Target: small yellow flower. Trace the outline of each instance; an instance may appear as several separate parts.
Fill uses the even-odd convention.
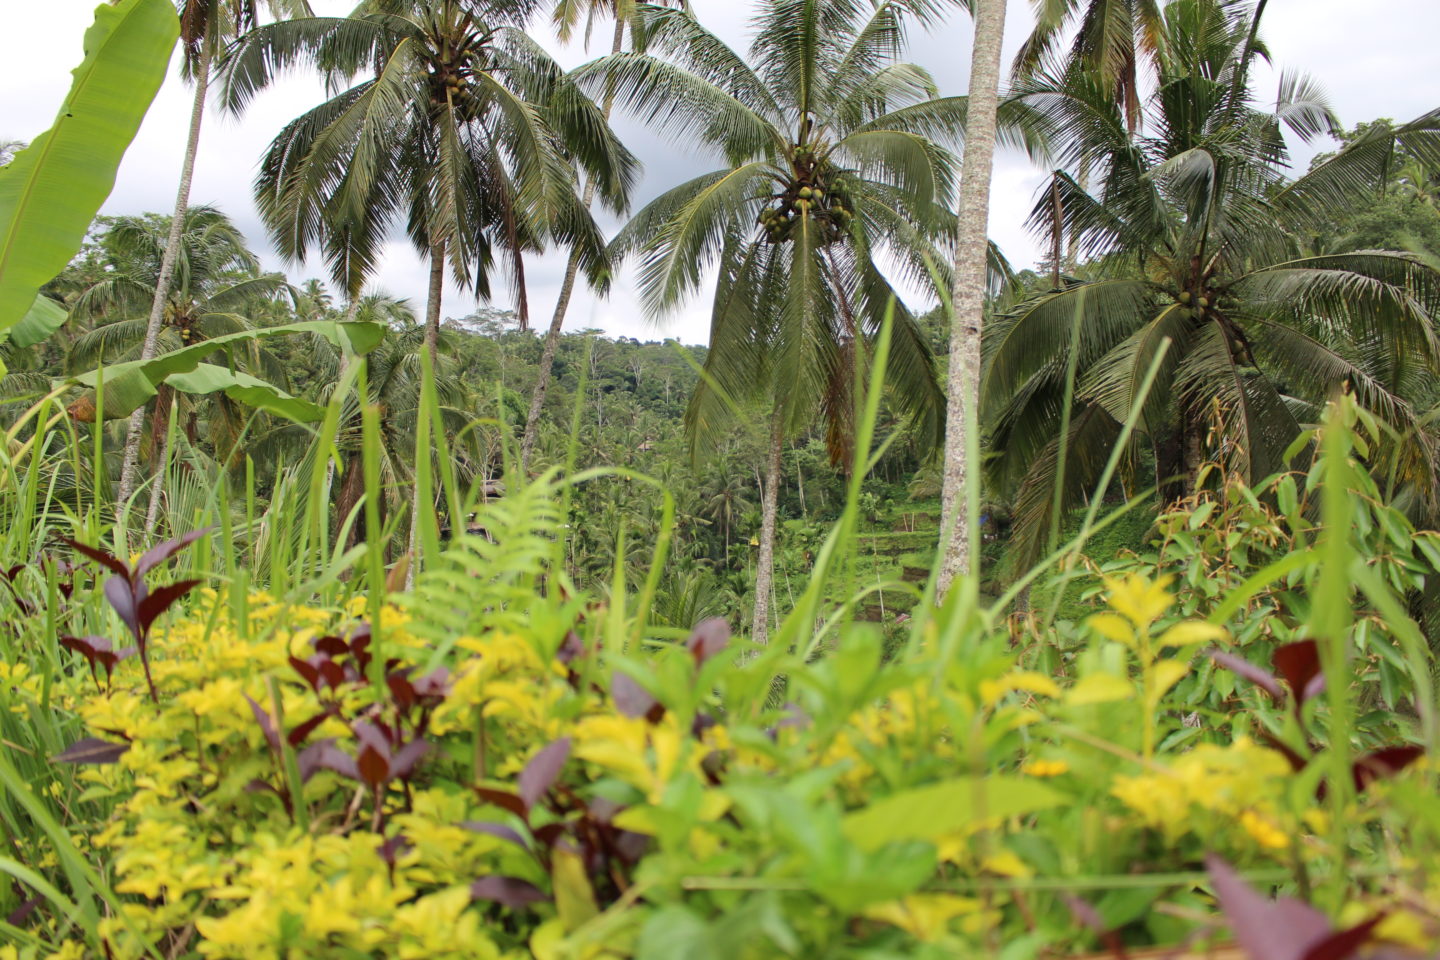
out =
[[[1251,810],[1245,810],[1240,817],[1240,824],[1251,837],[1262,847],[1268,849],[1283,849],[1289,847],[1289,838],[1281,829],[1272,822]]]
[[[1027,775],[1042,778],[1055,777],[1067,773],[1070,769],[1069,764],[1063,760],[1031,760],[1022,765],[1021,771]]]

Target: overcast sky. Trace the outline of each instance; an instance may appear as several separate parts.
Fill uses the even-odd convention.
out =
[[[1319,78],[1346,126],[1378,117],[1410,119],[1440,104],[1440,0],[1270,0],[1262,33],[1278,67],[1306,71]],[[69,84],[69,71],[81,58],[81,37],[92,18],[93,0],[60,0],[20,5],[10,0],[0,51],[0,140],[31,138],[50,124]],[[284,264],[269,250],[253,204],[251,186],[260,156],[284,123],[321,100],[319,82],[296,76],[263,94],[240,120],[209,110],[202,138],[191,202],[216,204],[237,220],[270,268],[286,270],[294,281],[323,273],[322,263]],[[173,69],[124,161],[105,214],[172,211],[192,96]],[[673,335],[687,342],[705,342],[708,330],[705,296],[657,327],[641,315],[630,276],[624,276],[606,300],[577,292],[566,327],[601,327],[612,334],[648,338]],[[1032,264],[1041,253],[1022,225],[1044,175],[1021,155],[999,156],[992,195],[991,234],[1018,268]],[[659,140],[622,115],[615,125],[646,167],[637,207],[664,189],[720,164]],[[930,69],[945,95],[966,93],[971,23],[958,13],[941,32],[915,38],[910,59]],[[424,265],[404,238],[396,238],[374,280],[375,286],[408,298],[423,312],[427,273]],[[691,0],[699,18],[732,44],[744,47],[752,4],[743,0]],[[533,323],[547,325],[564,268],[564,256],[552,255],[527,262]],[[560,48],[546,27],[534,32],[569,67],[605,52],[609,30],[596,30],[595,49]],[[1030,3],[1011,0],[1006,35],[1007,60],[1031,26]],[[448,288],[444,315],[461,317],[476,308],[475,297]],[[318,13],[339,14],[352,7],[352,0],[311,0]],[[1257,90],[1272,96],[1278,73],[1257,72]],[[497,289],[495,306],[508,306],[508,293]]]

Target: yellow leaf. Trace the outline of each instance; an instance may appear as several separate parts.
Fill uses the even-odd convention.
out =
[[[1017,691],[1028,692],[1039,696],[1056,697],[1061,696],[1061,690],[1052,678],[1035,671],[1013,671],[993,680],[982,681],[980,688],[982,698],[986,704],[993,705],[1006,694]]]
[[[1134,631],[1131,625],[1125,618],[1113,613],[1099,613],[1088,618],[1086,622],[1090,627],[1108,639],[1129,647],[1133,647],[1135,643]]]
[[[615,827],[635,833],[653,837],[658,834],[658,826],[655,822],[654,815],[654,809],[650,807],[637,805],[624,810],[614,816],[612,822]]]
[[[553,853],[552,879],[555,903],[559,917],[567,932],[572,932],[599,913],[593,889],[588,878],[583,861],[578,853],[564,847],[557,847]]]
[[[931,894],[917,893],[898,900],[873,906],[863,911],[866,917],[893,925],[908,932],[923,942],[934,942],[946,935],[949,922],[956,917],[978,913],[981,908],[980,901],[972,898],[940,893]]]
[[[560,960],[565,931],[562,923],[557,917],[546,921],[537,927],[530,940],[530,948],[535,960]]]
[[[1202,621],[1191,620],[1178,623],[1168,629],[1160,636],[1159,645],[1179,647],[1211,642],[1225,642],[1229,639],[1227,631],[1219,626]]]
[[[1029,878],[1033,873],[1032,869],[1011,850],[1002,850],[985,858],[982,865],[984,869],[1002,876],[1014,878]]]
[[[1169,659],[1159,661],[1155,664],[1152,677],[1153,683],[1150,699],[1152,706],[1160,700],[1167,691],[1189,672],[1189,666],[1181,661]]]
[[[1110,593],[1108,602],[1112,609],[1126,616],[1139,628],[1146,628],[1168,610],[1173,599],[1166,589],[1174,577],[1166,576],[1152,582],[1142,575],[1136,574],[1121,580],[1117,578],[1105,578],[1104,583]]]
[[[1082,706],[1109,702],[1131,698],[1135,695],[1134,685],[1125,679],[1110,673],[1096,673],[1081,679],[1066,695],[1065,702],[1070,705]]]

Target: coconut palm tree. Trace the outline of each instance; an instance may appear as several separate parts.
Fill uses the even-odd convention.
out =
[[[965,124],[966,98],[940,98],[928,72],[903,61],[907,29],[936,24],[944,5],[920,0],[874,4],[857,0],[766,0],[757,12],[749,57],[736,53],[685,11],[650,8],[642,12],[648,50],[606,57],[576,71],[584,84],[614,92],[617,103],[718,155],[721,167],[668,191],[639,213],[611,245],[616,256],[638,256],[641,296],[650,314],[662,317],[693,295],[710,269],[719,269],[704,380],[692,398],[686,421],[695,450],[722,430],[737,402],[759,410],[768,434],[753,638],[763,643],[767,633],[783,440],[821,416],[835,460],[847,459],[856,362],[893,308],[893,339],[888,384],[893,403],[919,423],[932,445],[941,439],[943,400],[927,340],[880,265],[924,290],[948,282],[948,260],[957,221],[947,207],[953,195],[953,158],[946,148]]]
[[[978,464],[969,463],[969,423],[978,421],[981,339],[987,290],[986,263],[990,195],[1000,89],[1000,65],[1006,10],[1005,0],[973,0],[971,7],[975,23],[971,62],[967,139],[961,175],[958,241],[955,253],[942,494],[942,549],[937,589],[943,598],[956,574],[969,574],[976,554],[966,495],[969,485],[978,482]]]
[[[1359,139],[1297,180],[1287,181],[1286,131],[1306,141],[1339,128],[1314,83],[1285,74],[1273,109],[1257,105],[1248,73],[1262,7],[1217,0],[1178,0],[1165,8],[1159,83],[1145,104],[1144,135],[1131,132],[1108,84],[1072,63],[1042,71],[1016,95],[1049,119],[1066,166],[1088,163],[1099,179],[1094,195],[1060,174],[1065,223],[1091,261],[1085,276],[1022,303],[994,322],[986,340],[982,405],[990,432],[991,476],[998,487],[1016,491],[1016,528],[1028,558],[1035,555],[1051,522],[1057,486],[1062,510],[1092,490],[1134,404],[1141,410],[1136,439],[1123,453],[1131,475],[1138,468],[1141,442],[1153,452],[1156,481],[1167,501],[1186,492],[1203,460],[1218,458],[1252,483],[1285,466],[1284,452],[1332,391],[1343,388],[1401,429],[1416,416],[1404,384],[1440,363],[1434,322],[1440,307],[1440,275],[1408,254],[1369,250],[1305,257],[1293,227],[1324,222],[1328,212],[1378,186],[1397,144],[1423,158],[1440,155],[1440,110],[1388,132]],[[1408,471],[1433,471],[1428,450],[1394,450]],[[1054,208],[1046,198],[1037,207],[1031,224],[1048,235]],[[1072,408],[1064,407],[1071,351],[1078,369]],[[1140,391],[1153,365],[1158,373],[1149,394]]]
[[[562,328],[572,298],[581,261],[578,247],[569,259],[545,341],[523,433],[521,447],[521,470],[529,465]],[[584,19],[587,41],[595,22],[603,17],[614,21],[612,55],[624,51],[626,28],[639,21],[642,5],[634,0],[557,0],[552,18],[561,42],[569,42],[581,20]],[[608,122],[613,109],[613,93],[607,91],[602,99],[602,114]],[[581,200],[588,209],[594,201],[595,183],[588,181]],[[673,0],[656,5],[687,8],[686,0]]]
[[[188,207],[178,232],[166,217],[120,217],[113,220],[101,240],[106,269],[102,278],[80,293],[71,309],[74,317],[102,322],[77,337],[70,349],[69,365],[78,370],[144,358],[147,342],[153,355],[252,328],[252,306],[287,293],[290,288],[281,274],[261,274],[257,258],[231,220],[212,206]],[[198,417],[196,402],[160,385],[152,419],[152,464],[165,462],[164,445],[172,400],[181,402],[185,428],[193,443]],[[256,342],[234,352],[235,364],[270,382],[283,385],[288,380],[284,366]],[[153,338],[147,336],[148,317],[168,261],[173,273],[162,302],[161,327]],[[241,419],[240,412],[223,395],[212,398],[216,410],[211,425],[224,434],[224,425]],[[152,488],[148,518],[152,528],[162,488],[158,476]]]
[[[539,0],[365,0],[346,18],[303,18],[269,24],[247,33],[224,66],[224,103],[237,111],[282,71],[303,64],[318,68],[336,95],[294,120],[276,137],[261,166],[255,189],[261,213],[281,254],[300,261],[315,246],[322,250],[337,286],[353,299],[370,275],[393,223],[403,216],[410,239],[431,264],[426,321],[427,348],[435,357],[446,265],[457,284],[488,298],[496,251],[509,258],[517,292],[524,294],[523,255],[552,239],[580,251],[581,265],[598,279],[606,267],[602,236],[576,193],[577,168],[595,181],[601,199],[617,212],[623,208],[636,170],[635,160],[616,139],[602,115],[523,29],[540,5]]]
[[[258,22],[257,0],[179,0],[180,37],[183,54],[183,75],[193,83],[194,93],[186,145],[169,235],[154,286],[154,294],[139,357],[147,360],[157,355],[168,295],[187,211],[212,69],[216,56],[224,46]],[[117,500],[123,504],[134,490],[145,411],[143,407],[134,411],[129,420]],[[310,12],[306,0],[268,0],[268,8],[275,16],[287,16]]]

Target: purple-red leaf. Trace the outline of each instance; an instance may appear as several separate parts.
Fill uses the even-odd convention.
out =
[[[567,829],[567,824],[560,822],[552,822],[532,831],[532,835],[536,841],[546,848],[552,848],[555,844],[565,833]]]
[[[200,583],[199,579],[191,579],[177,582],[158,588],[139,602],[137,609],[137,617],[141,631],[148,631],[150,627],[168,608]]]
[[[521,834],[512,828],[502,824],[485,821],[464,821],[459,824],[462,828],[475,832],[492,836],[509,842],[523,849],[529,849],[529,844]]]
[[[248,702],[270,748],[278,754],[281,752],[281,744],[278,732],[271,716],[254,700],[246,694],[244,699]]]
[[[390,775],[395,778],[408,779],[417,763],[430,750],[430,744],[423,740],[415,740],[401,747],[390,759]]]
[[[297,755],[297,765],[302,782],[307,782],[319,769],[328,769],[340,775],[353,780],[359,780],[360,776],[354,759],[336,747],[334,739],[326,739],[308,746]]]
[[[1293,898],[1267,899],[1251,888],[1227,863],[1212,854],[1206,861],[1215,894],[1236,938],[1252,960],[1305,960],[1308,951],[1331,936],[1331,927],[1325,916],[1306,904]]]
[[[1263,668],[1240,657],[1221,650],[1211,650],[1208,655],[1217,663],[1258,686],[1277,701],[1284,701],[1285,693],[1275,676]]]
[[[138,579],[183,549],[214,530],[213,526],[188,533],[178,538],[163,542],[145,552],[135,564],[133,578]]]
[[[117,575],[107,579],[103,589],[107,600],[138,641],[142,637],[138,611],[140,599],[136,596],[136,592],[129,580]]]
[[[361,780],[373,788],[379,787],[389,779],[390,765],[386,757],[378,750],[368,745],[363,747],[356,759],[356,766]]]
[[[574,630],[569,630],[556,653],[556,660],[562,664],[567,665],[586,654],[583,640]]]
[[[444,667],[440,667],[412,682],[412,686],[416,695],[422,698],[442,700],[448,695],[449,677],[449,670]]]
[[[89,546],[73,539],[61,538],[62,542],[89,558],[99,563],[127,581],[131,578],[130,568],[122,561],[113,555],[101,549]]]
[[[292,667],[307,683],[318,694],[320,682],[320,674],[318,669],[312,664],[291,655],[289,662]]]
[[[337,689],[346,682],[346,675],[344,670],[334,661],[327,658],[319,658],[315,665],[321,678],[333,689]]]
[[[1319,692],[1310,685],[1319,678],[1322,684],[1321,666],[1316,643],[1312,639],[1286,644],[1276,649],[1272,658],[1272,667],[1287,683],[1299,704]]]
[[[391,673],[385,678],[393,700],[403,710],[407,710],[414,705],[416,698],[416,692],[413,685],[402,675],[398,673]]]
[[[532,810],[545,795],[557,779],[569,757],[571,750],[571,740],[566,736],[548,745],[531,758],[521,772],[518,779],[519,795],[527,810]]]
[[[722,652],[728,645],[730,638],[730,629],[727,621],[722,618],[710,618],[700,623],[685,644],[694,658],[697,666],[702,665],[708,660]]]
[[[540,902],[544,902],[549,899],[539,888],[525,880],[513,877],[492,875],[474,881],[471,885],[471,895],[473,900],[481,900],[494,901],[508,908],[514,909]]]
[[[1362,791],[1375,781],[1393,776],[1401,771],[1424,755],[1423,748],[1411,745],[1384,748],[1370,753],[1357,759],[1352,766],[1355,790]]]
[[[350,652],[349,645],[338,636],[327,636],[316,639],[314,643],[317,652],[322,653],[330,657],[336,657],[346,655]]]
[[[297,747],[332,714],[327,710],[292,728],[287,736],[287,740],[292,747]]]
[[[1374,929],[1384,918],[1385,914],[1380,914],[1356,926],[1331,934],[1319,942],[1309,947],[1300,960],[1346,960],[1357,952],[1359,948],[1369,940]]]
[[[356,721],[352,728],[355,735],[360,743],[373,749],[385,756],[389,755],[391,747],[391,740],[381,728],[374,724],[364,721]]]
[[[474,787],[475,791],[482,801],[506,810],[528,821],[528,810],[521,798],[510,792],[486,787]]]
[[[130,748],[130,743],[116,743],[104,741],[97,738],[86,737],[78,741],[62,752],[52,758],[52,762],[82,765],[87,764],[103,765],[117,762]]]
[[[665,708],[642,686],[627,674],[617,671],[613,677],[611,691],[612,698],[617,708],[623,715],[634,718],[645,717],[652,723],[656,723],[663,716]]]

